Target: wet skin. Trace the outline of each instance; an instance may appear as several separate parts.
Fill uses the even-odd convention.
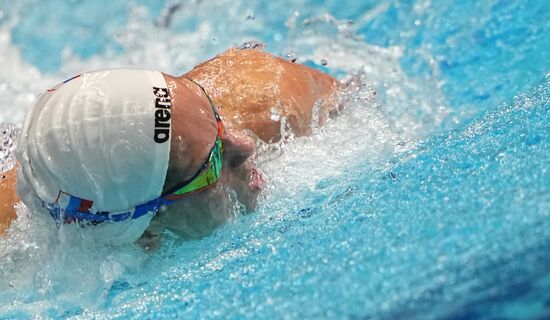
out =
[[[0,236],[4,234],[5,230],[10,226],[12,220],[16,219],[16,213],[14,207],[15,204],[19,202],[19,199],[16,193],[15,188],[16,174],[16,170],[12,170],[5,173],[0,174]]]
[[[253,164],[253,157],[256,151],[252,134],[269,143],[280,140],[280,120],[272,117],[273,111],[286,120],[297,136],[311,134],[312,109],[318,104],[321,124],[325,121],[330,110],[335,108],[339,90],[338,82],[330,76],[313,69],[278,58],[259,50],[241,50],[231,49],[197,66],[190,72],[180,77],[164,75],[170,91],[172,100],[172,135],[170,161],[164,191],[172,191],[193,176],[205,161],[215,141],[217,126],[209,101],[201,89],[187,78],[192,79],[204,88],[218,108],[224,125],[222,138],[223,148],[223,166],[221,179],[214,187],[193,193],[158,213],[140,241],[143,246],[151,248],[158,246],[159,235],[165,227],[187,239],[194,239],[206,236],[234,214],[233,205],[235,198],[249,211],[255,210],[258,195],[265,183]],[[0,228],[0,234],[15,216],[13,206],[19,199],[0,196]],[[15,177],[11,172],[13,176],[10,181],[5,179],[0,184],[7,192],[2,194],[14,194]]]

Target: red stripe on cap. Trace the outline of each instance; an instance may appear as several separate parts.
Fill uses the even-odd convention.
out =
[[[80,212],[84,212],[89,213],[93,205],[93,201],[82,199],[80,203],[80,206],[78,210]]]

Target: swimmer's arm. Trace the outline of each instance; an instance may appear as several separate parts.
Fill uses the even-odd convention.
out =
[[[265,141],[275,141],[279,139],[280,127],[278,116],[287,118],[296,134],[300,136],[311,134],[311,129],[313,109],[317,102],[322,102],[320,110],[315,112],[319,117],[318,122],[321,126],[333,110],[337,110],[342,88],[338,81],[330,75],[297,63],[290,62],[257,49],[240,50],[231,49],[201,64],[183,76],[191,78],[200,83],[212,97],[216,105],[220,107],[222,115],[227,119],[235,120],[231,124],[236,129],[249,129]],[[273,117],[273,112],[277,112],[277,117]]]
[[[4,234],[11,224],[16,218],[15,206],[19,201],[16,191],[16,170],[15,168],[11,170],[0,174],[0,236]]]

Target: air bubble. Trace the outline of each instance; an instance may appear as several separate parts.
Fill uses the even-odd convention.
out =
[[[285,55],[288,60],[292,62],[296,62],[297,60],[297,56],[295,52],[290,52]]]

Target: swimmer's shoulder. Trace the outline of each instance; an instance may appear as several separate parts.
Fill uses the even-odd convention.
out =
[[[286,82],[293,86],[296,83],[309,85],[332,91],[340,86],[337,80],[330,75],[302,64],[287,60],[272,54],[265,51],[263,45],[255,43],[247,43],[237,48],[231,48],[223,52],[208,60],[197,65],[189,72],[184,76],[195,80],[204,86],[208,86],[210,82],[218,85],[237,81],[240,82],[254,82],[258,88],[262,86],[267,87],[278,82]]]
[[[275,62],[275,61],[279,63],[286,61],[282,59],[264,51],[264,46],[251,46],[253,45],[245,47],[231,48],[223,52],[208,60],[198,64],[192,70],[218,69],[222,68],[226,70],[237,68],[245,64],[254,64],[258,63],[267,64]],[[189,76],[193,75],[193,71],[192,71],[186,75]]]

